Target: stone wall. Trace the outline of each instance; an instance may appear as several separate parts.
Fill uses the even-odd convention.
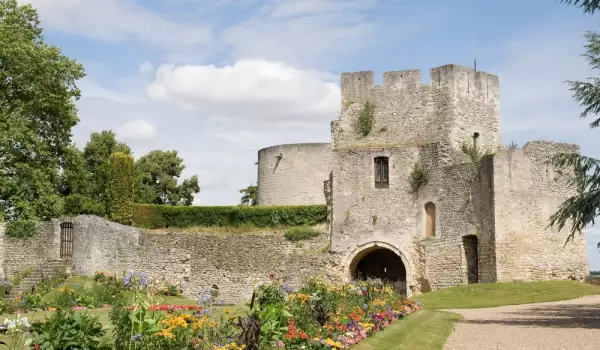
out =
[[[563,201],[575,194],[575,190],[566,185],[573,174],[553,167],[544,163],[550,155],[565,152],[579,152],[578,146],[544,141],[537,141],[526,144],[523,149],[498,152],[493,158],[495,234],[496,245],[497,281],[552,279],[573,279],[582,280],[588,273],[584,235],[576,235],[574,241],[565,245],[568,232],[568,228],[560,232],[554,227],[548,228],[549,218]]]
[[[331,168],[332,149],[330,143],[309,143],[305,144],[289,144],[269,147],[258,151],[258,192],[257,199],[258,205],[294,205],[325,204],[325,197],[323,191],[323,182],[328,179]]]
[[[334,149],[351,149],[355,148],[418,145],[444,141],[457,150],[465,142],[471,142],[474,133],[480,133],[479,142],[482,147],[496,149],[500,144],[499,85],[498,76],[455,65],[445,65],[430,70],[431,83],[427,85],[421,85],[421,71],[411,70],[388,72],[383,73],[383,85],[374,85],[374,72],[341,73],[342,107],[340,118],[332,123]],[[374,114],[375,123],[371,133],[365,137],[358,134],[355,127],[360,112],[367,100],[375,105]]]
[[[4,227],[0,224],[0,246],[1,252],[0,256],[4,257],[1,264],[3,277],[8,278],[13,278],[20,272],[29,268],[37,268],[45,264],[47,261],[59,258],[59,238],[60,229],[58,220],[53,220],[39,223],[37,232],[35,236],[27,238],[12,238],[5,235]]]
[[[216,285],[220,290],[219,303],[235,303],[244,301],[251,297],[253,287],[268,280],[269,274],[275,273],[292,286],[296,286],[305,279],[320,275],[331,280],[339,279],[341,275],[335,254],[328,254],[329,236],[324,233],[314,239],[300,243],[293,243],[286,240],[282,232],[234,234],[188,233],[170,233],[147,231],[114,223],[95,216],[79,216],[68,220],[74,224],[73,239],[73,254],[72,261],[74,274],[92,276],[98,270],[122,276],[129,271],[145,271],[154,279],[164,280],[180,285],[185,296],[195,297]],[[60,245],[60,219],[52,222],[42,222],[39,234],[30,239],[12,239],[0,234],[1,245],[5,249],[0,257],[5,271],[10,276],[31,266],[38,266],[59,257]]]

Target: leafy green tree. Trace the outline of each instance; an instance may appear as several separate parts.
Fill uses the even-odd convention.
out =
[[[131,225],[133,216],[133,207],[135,191],[135,176],[134,159],[130,154],[116,152],[111,154],[106,168],[108,179],[106,190],[107,210],[110,219],[121,224]]]
[[[75,61],[63,55],[58,47],[45,44],[36,10],[31,5],[19,5],[16,0],[0,0],[0,214],[7,220],[31,220],[53,217],[62,211],[62,201],[59,195],[61,166],[64,162],[71,146],[71,129],[79,122],[74,102],[81,96],[75,82],[85,76],[83,67]]]
[[[183,161],[175,150],[170,151],[154,150],[138,159],[136,163],[137,181],[136,202],[141,203],[180,205],[192,205],[195,194],[200,191],[198,177],[195,175],[188,179],[183,180],[181,184],[178,184],[178,179],[185,168]]]
[[[556,225],[560,229],[567,225],[571,225],[568,239],[573,239],[574,235],[590,224],[594,224],[595,219],[600,213],[600,160],[576,154],[560,154],[550,159],[550,163],[560,167],[575,169],[575,175],[569,185],[577,189],[577,193],[562,203],[557,211],[550,217],[550,225]],[[590,128],[597,128],[600,124],[600,119],[597,115],[600,111],[600,77],[590,77],[584,81],[567,81],[575,99],[584,108],[581,117],[585,118],[591,116],[597,118],[590,123]],[[583,56],[587,59],[593,71],[600,69],[600,35],[596,32],[587,32],[585,36],[587,41],[586,50]],[[600,9],[600,0],[561,0],[562,3],[582,8],[584,12],[592,14]]]
[[[79,193],[92,196],[95,200],[103,201],[103,195],[105,194],[108,181],[108,164],[110,156],[116,152],[131,155],[131,150],[129,146],[116,140],[116,136],[114,132],[110,130],[106,130],[99,132],[94,132],[90,134],[90,140],[83,149],[83,163],[90,175],[90,180],[88,181],[89,187],[85,190]]]
[[[245,188],[238,191],[242,194],[241,200],[241,204],[244,205],[256,206],[257,204],[257,186],[252,184]]]

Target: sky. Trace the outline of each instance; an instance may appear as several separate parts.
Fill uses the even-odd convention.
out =
[[[330,122],[336,118],[340,108],[339,76],[341,72],[372,70],[379,76],[386,71],[421,68],[426,83],[429,69],[450,63],[471,66],[476,55],[478,69],[499,75],[501,90],[502,143],[516,142],[521,145],[528,141],[541,139],[580,144],[583,154],[600,158],[600,130],[588,129],[589,120],[579,118],[581,109],[572,98],[565,81],[583,79],[594,74],[582,56],[585,30],[599,30],[598,16],[584,15],[581,10],[563,5],[556,0],[514,0],[492,1],[467,0],[162,0],[18,0],[37,7],[47,41],[84,65],[87,75],[78,85],[83,93],[78,103],[80,122],[73,131],[73,140],[82,148],[93,131],[114,130],[119,140],[128,143],[138,158],[152,149],[176,149],[186,165],[183,176],[199,175],[201,190],[194,201],[195,205],[230,205],[239,203],[239,190],[257,181],[257,150],[268,146],[285,143],[330,142]],[[600,239],[600,228],[590,228],[587,232],[590,269],[600,270],[600,252],[595,248]]]

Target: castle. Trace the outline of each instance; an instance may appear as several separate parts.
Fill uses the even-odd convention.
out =
[[[183,296],[195,297],[218,287],[217,303],[238,303],[250,299],[255,285],[267,281],[270,274],[281,276],[292,287],[313,276],[340,281],[366,277],[384,278],[409,295],[464,283],[561,279],[582,280],[588,273],[584,235],[578,235],[565,246],[566,233],[548,226],[549,218],[563,201],[575,193],[566,183],[574,174],[545,164],[548,157],[559,152],[578,152],[578,146],[544,141],[530,142],[522,147],[503,147],[500,140],[499,82],[497,76],[453,65],[431,69],[431,84],[422,85],[419,70],[384,73],[383,86],[375,86],[373,72],[346,73],[341,76],[342,108],[339,118],[331,124],[332,143],[283,145],[266,148],[258,152],[258,205],[327,204],[329,232],[300,243],[287,241],[280,230],[240,234],[232,233],[147,230],[115,223],[92,215],[56,219],[40,223],[36,236],[24,238],[9,237],[0,223],[0,278],[13,278],[24,271],[34,271],[27,281],[34,283],[58,265],[69,265],[75,275],[92,276],[99,270],[120,276],[129,271],[144,271],[156,280],[180,286]]]
[[[430,83],[422,86],[420,70],[385,72],[382,85],[374,85],[374,72],[343,73],[341,77],[342,106],[339,118],[331,123],[332,143],[283,145],[261,149],[258,154],[258,205],[274,205],[327,204],[330,217],[330,252],[341,256],[341,265],[346,278],[377,277],[407,284],[409,294],[465,283],[562,279],[582,280],[588,272],[584,235],[577,236],[573,242],[565,245],[566,234],[548,226],[549,218],[563,201],[575,193],[566,184],[572,174],[545,163],[548,157],[556,153],[580,151],[576,145],[542,141],[529,142],[521,148],[502,146],[500,135],[499,78],[494,75],[455,65],[447,65],[430,69]]]

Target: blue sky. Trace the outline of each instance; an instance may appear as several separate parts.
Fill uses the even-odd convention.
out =
[[[383,71],[418,68],[424,71],[426,83],[429,68],[451,63],[472,66],[475,35],[478,69],[500,75],[502,141],[523,144],[529,140],[548,139],[581,144],[583,154],[600,157],[600,130],[588,130],[588,121],[579,118],[580,109],[570,96],[565,80],[586,78],[592,74],[581,56],[584,31],[598,29],[598,16],[584,15],[579,9],[567,7],[554,0],[501,1],[447,0],[412,1],[404,0],[146,0],[20,0],[38,8],[47,41],[61,47],[64,53],[84,64],[88,76],[79,84],[83,96],[79,104],[81,122],[74,131],[74,140],[82,147],[92,131],[111,129],[117,132],[118,138],[130,144],[138,157],[153,149],[177,149],[186,162],[185,175],[199,174],[202,191],[197,197],[196,204],[236,204],[239,200],[239,189],[257,180],[255,164],[258,149],[280,143],[329,141],[329,126],[339,110],[339,72],[373,70],[380,76]],[[600,270],[600,254],[594,247],[600,239],[600,231],[592,228],[588,232],[590,268]]]

